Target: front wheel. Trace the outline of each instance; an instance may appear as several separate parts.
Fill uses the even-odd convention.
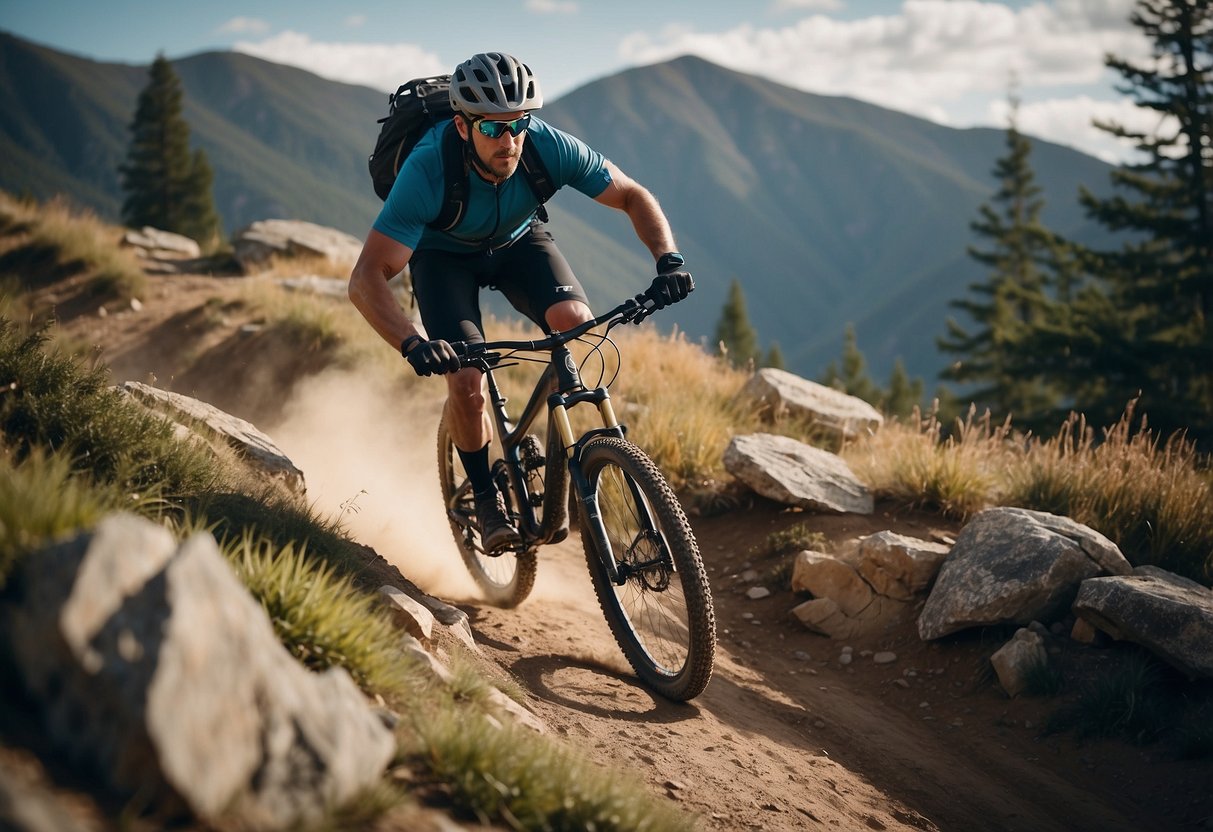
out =
[[[455,446],[452,440],[444,414],[439,426],[437,441],[439,478],[444,509],[458,548],[466,567],[488,602],[496,606],[511,608],[521,604],[531,592],[537,572],[536,558],[533,553],[505,552],[493,558],[485,554],[475,523],[474,497]],[[511,490],[507,487],[501,490],[507,496],[507,509]]]
[[[620,647],[639,677],[657,692],[673,700],[686,701],[702,693],[712,674],[716,639],[714,611],[707,576],[690,526],[680,505],[657,467],[640,448],[621,438],[601,437],[586,445],[581,464],[590,492],[579,500],[583,542],[594,587],[606,619]],[[623,580],[621,584],[612,581],[606,564],[613,561]],[[597,508],[597,517],[592,517],[587,502]]]

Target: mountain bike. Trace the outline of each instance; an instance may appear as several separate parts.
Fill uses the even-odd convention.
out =
[[[538,548],[563,541],[568,534],[570,514],[577,521],[594,590],[614,638],[638,676],[656,692],[676,701],[687,701],[703,691],[713,670],[716,640],[714,611],[708,579],[689,521],[661,472],[643,450],[626,438],[626,428],[617,419],[608,389],[618,370],[606,384],[607,359],[597,386],[587,387],[569,344],[579,340],[602,358],[604,344],[619,352],[609,333],[616,325],[639,322],[653,312],[652,302],[639,294],[591,321],[536,341],[453,342],[462,367],[476,367],[484,373],[496,435],[491,472],[522,538],[520,546],[491,557],[481,545],[475,521],[473,493],[443,417],[438,433],[438,466],[443,502],[463,561],[490,603],[507,608],[519,605],[530,593],[536,576]],[[511,420],[494,371],[528,361],[546,365],[518,419]],[[575,433],[569,412],[578,405],[595,406],[602,426]],[[546,440],[533,432],[546,410]],[[605,327],[598,335],[586,335],[598,327]]]

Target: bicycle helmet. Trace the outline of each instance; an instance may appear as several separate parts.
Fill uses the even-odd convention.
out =
[[[458,112],[472,116],[494,115],[538,109],[542,106],[543,100],[539,84],[529,67],[510,55],[498,52],[478,53],[456,67],[452,76],[450,90],[450,105]]]

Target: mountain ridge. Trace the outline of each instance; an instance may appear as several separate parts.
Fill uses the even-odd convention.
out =
[[[1004,152],[1005,131],[992,128],[958,130],[852,99],[808,93],[711,64],[693,55],[631,69],[577,88],[544,107],[544,119],[582,138],[659,196],[700,288],[670,315],[690,337],[710,341],[731,280],[742,281],[750,317],[765,347],[778,341],[790,369],[814,377],[841,351],[844,325],[853,322],[874,378],[881,380],[900,356],[911,374],[933,378],[946,361],[933,347],[949,312],[947,301],[962,296],[983,273],[964,253],[975,242],[968,224],[994,190],[993,165]],[[194,145],[205,150],[215,172],[214,199],[229,232],[258,219],[281,217],[308,220],[363,236],[378,210],[365,163],[387,105],[387,95],[239,53],[205,52],[173,61],[186,93],[185,113]],[[90,61],[0,33],[0,109],[10,115],[0,133],[0,187],[44,198],[63,191],[107,218],[116,218],[121,197],[117,166],[124,158],[136,98],[145,81],[147,68]],[[653,265],[625,217],[577,196],[560,195],[551,202],[552,231],[599,306],[644,288]],[[1074,198],[1079,185],[1105,192],[1109,165],[1068,148],[1034,140],[1032,162],[1047,203],[1043,218],[1056,231],[1082,239],[1092,233]]]

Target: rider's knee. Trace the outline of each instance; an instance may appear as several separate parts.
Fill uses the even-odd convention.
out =
[[[483,410],[485,402],[483,375],[479,370],[472,368],[466,368],[447,376],[448,386],[448,398],[456,408],[467,411]]]
[[[592,319],[593,315],[589,307],[583,302],[576,300],[565,300],[557,303],[548,308],[545,314],[545,319],[551,329],[561,331],[569,329]]]

